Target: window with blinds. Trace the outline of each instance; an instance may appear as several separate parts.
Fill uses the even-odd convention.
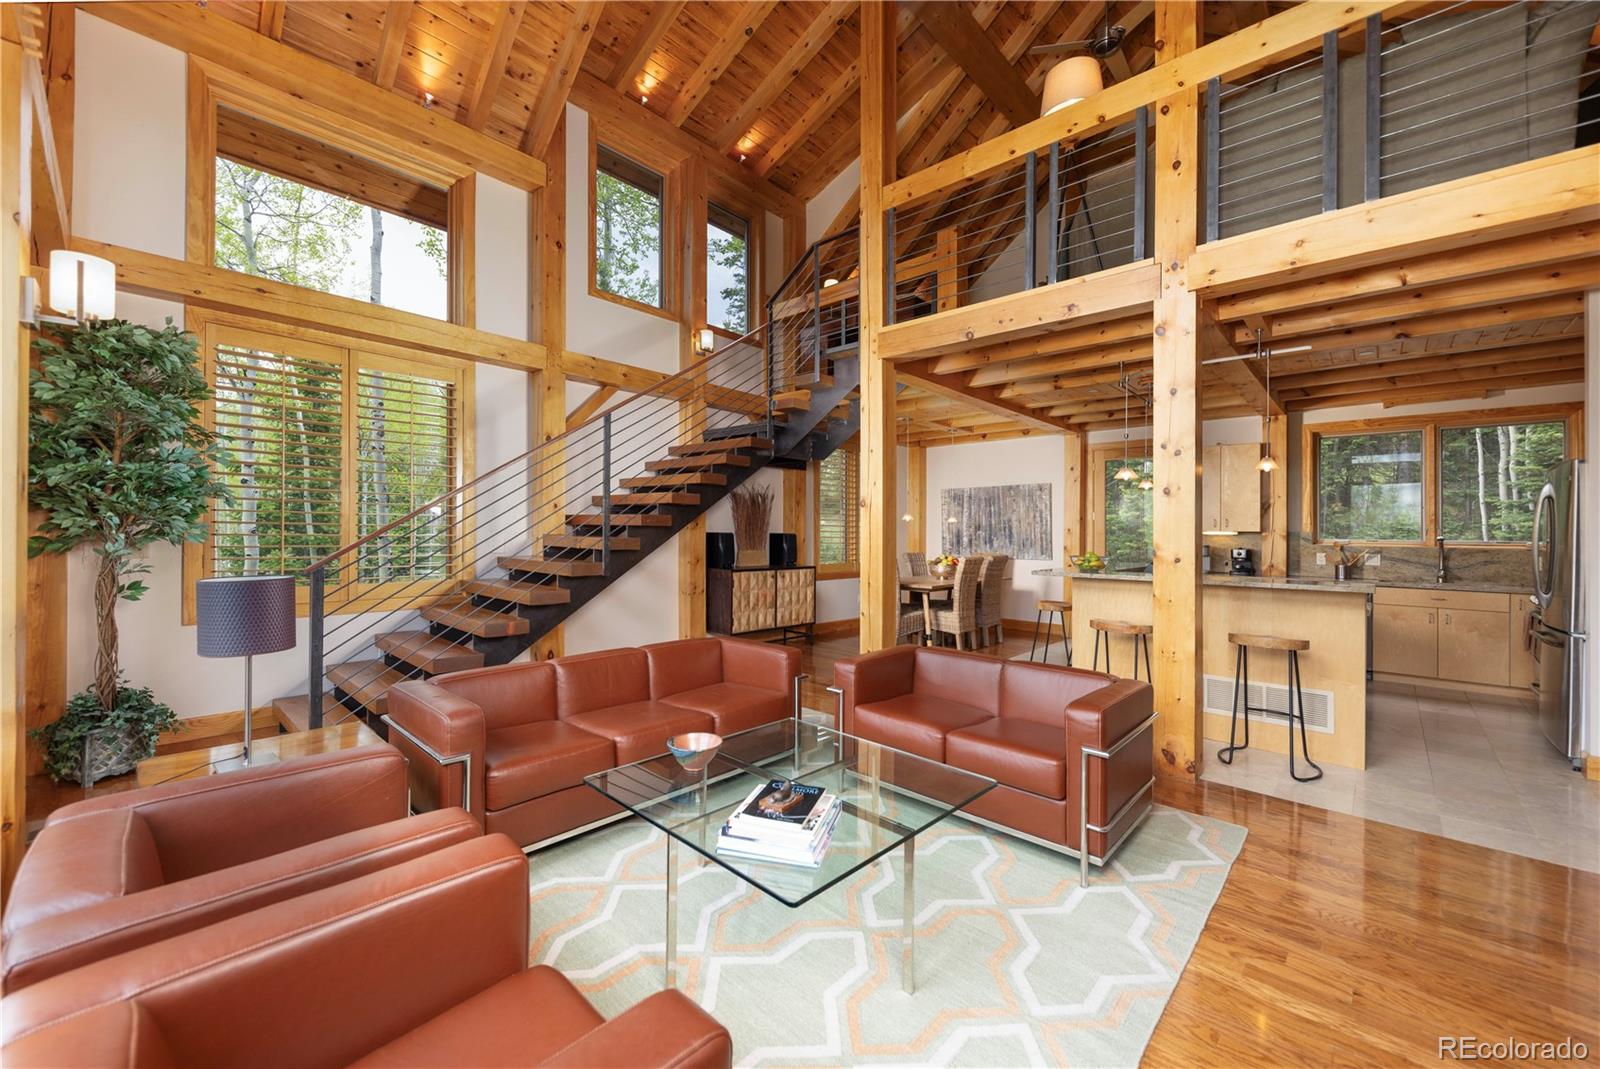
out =
[[[372,552],[361,557],[361,579],[377,582],[441,575],[448,565],[450,542],[450,509],[443,503],[430,505],[451,489],[451,474],[455,469],[454,382],[379,368],[360,367],[356,389],[357,495],[359,519],[357,539],[379,531],[419,509],[423,510],[374,539]]]
[[[819,571],[848,572],[858,568],[859,498],[857,450],[852,442],[835,451],[816,465],[816,494],[815,505],[817,560]]]

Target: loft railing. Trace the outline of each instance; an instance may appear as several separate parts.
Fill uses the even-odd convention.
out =
[[[413,623],[422,609],[456,598],[464,610],[509,617],[520,614],[516,603],[469,591],[468,584],[493,577],[504,569],[545,577],[538,584],[555,588],[561,564],[598,563],[598,576],[610,576],[617,515],[649,508],[619,498],[618,481],[645,474],[675,446],[746,433],[779,442],[778,398],[782,392],[822,381],[830,356],[854,345],[859,322],[854,232],[821,240],[806,252],[767,305],[767,321],[682,370],[596,414],[584,422],[416,508],[311,564],[302,575],[309,588],[309,646],[308,727],[321,727],[329,670],[370,657],[376,637]],[[345,676],[338,685],[347,692],[392,670],[379,655],[369,676]],[[466,648],[472,639],[454,628],[447,648]],[[591,534],[576,542],[568,519],[577,517]]]

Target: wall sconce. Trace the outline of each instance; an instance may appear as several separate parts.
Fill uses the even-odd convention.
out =
[[[908,524],[913,521],[913,516],[908,513],[901,515],[901,522]]]
[[[701,329],[697,332],[696,343],[696,352],[702,356],[709,356],[715,349],[715,337],[711,328],[706,327]]]
[[[836,278],[827,278],[822,282],[823,288],[829,288],[839,284],[839,280]]]
[[[42,314],[39,310],[38,279],[25,278],[21,317],[23,322],[35,325],[41,322],[76,324],[115,317],[116,273],[112,261],[91,255],[58,249],[50,253],[47,305],[56,315]]]

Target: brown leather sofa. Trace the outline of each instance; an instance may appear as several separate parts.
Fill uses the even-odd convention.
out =
[[[998,660],[984,655],[913,646],[900,646],[838,662],[835,667],[842,731],[995,779],[998,785],[963,809],[968,814],[1077,854],[1087,833],[1089,860],[1102,865],[1150,810],[1153,783],[1152,692],[1148,684],[1078,669]]]
[[[621,809],[582,782],[585,776],[667,751],[666,739],[679,733],[711,731],[727,735],[792,715],[800,651],[766,643],[706,637],[471,670],[400,684],[388,691],[386,720],[391,728],[390,739],[410,760],[413,807],[423,810],[461,804],[491,832],[503,832],[526,847],[618,814]]]
[[[1,1062],[11,1066],[92,1066],[161,1069],[176,1066],[414,1067],[499,1065],[718,1069],[731,1065],[731,1045],[727,1031],[678,991],[660,991],[607,1022],[559,972],[546,967],[527,968],[529,925],[526,858],[510,840],[497,834],[471,841],[51,978],[6,998],[0,1006]]]
[[[0,986],[8,994],[67,970],[394,865],[482,834],[476,823],[458,809],[405,820],[406,774],[404,757],[389,745],[375,745],[257,766],[203,779],[187,780],[78,802],[53,812],[24,857],[6,904],[0,959]]]

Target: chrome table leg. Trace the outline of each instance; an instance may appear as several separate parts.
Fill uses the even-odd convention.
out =
[[[904,886],[903,891],[902,954],[902,981],[905,992],[911,994],[915,991],[914,958],[915,914],[914,869],[915,838],[911,837],[904,842],[903,853]]]
[[[666,906],[665,929],[665,986],[670,989],[676,987],[677,927],[677,859],[676,840],[670,835],[666,835]]]

